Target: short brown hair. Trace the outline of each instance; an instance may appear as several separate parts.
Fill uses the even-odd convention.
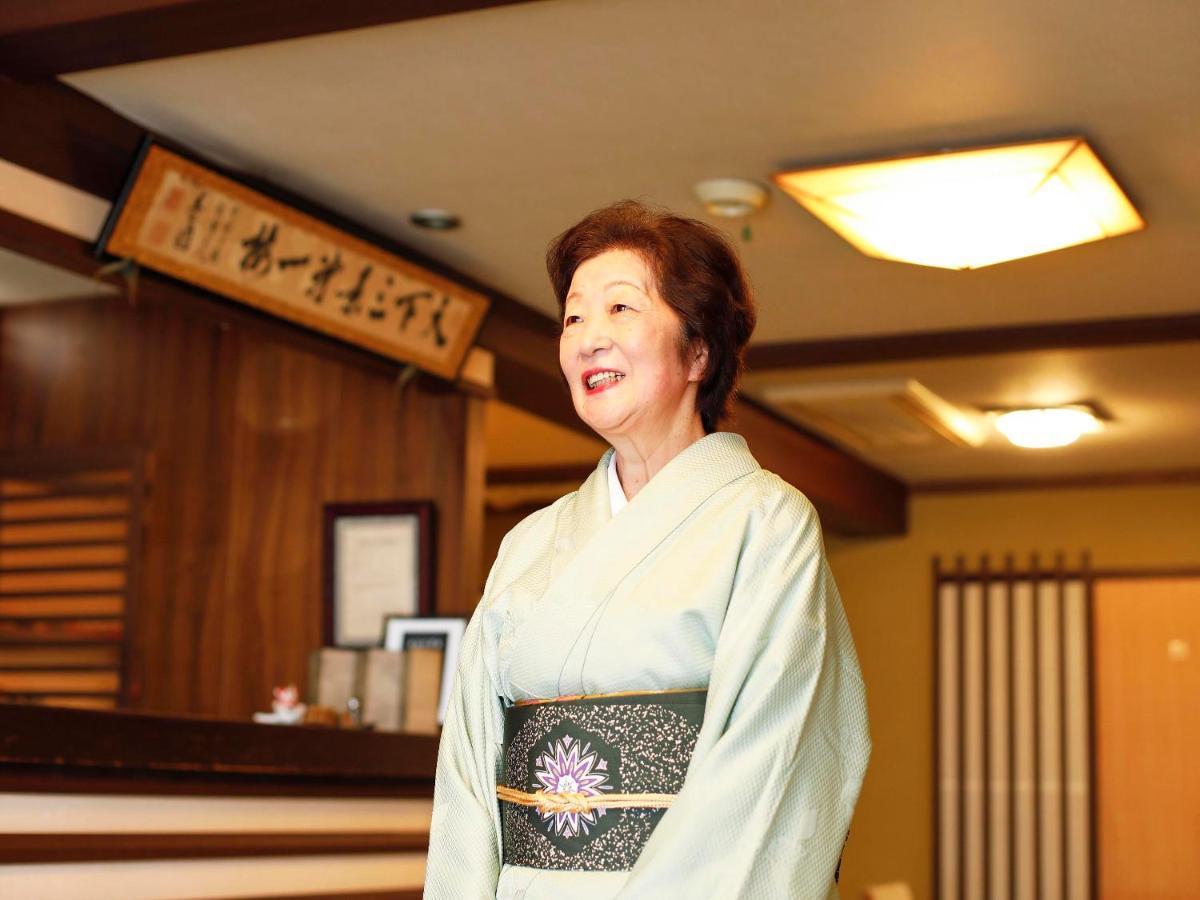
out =
[[[732,246],[720,232],[709,224],[628,200],[594,211],[556,238],[548,248],[546,265],[562,318],[566,298],[576,269],[587,260],[609,250],[626,249],[640,254],[652,272],[659,294],[681,319],[680,354],[685,361],[696,340],[708,348],[708,360],[696,400],[705,433],[713,433],[721,421],[729,417],[733,397],[744,369],[743,352],[757,320],[750,284]]]

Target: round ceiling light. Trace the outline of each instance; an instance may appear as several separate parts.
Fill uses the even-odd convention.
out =
[[[996,428],[1013,444],[1020,447],[1037,449],[1066,446],[1076,441],[1082,434],[1099,432],[1103,428],[1100,421],[1088,408],[1077,406],[1025,409],[1013,410],[1002,414],[995,421]]]
[[[693,189],[696,197],[710,214],[723,217],[735,218],[747,216],[762,209],[767,202],[768,192],[763,186],[750,180],[734,178],[715,178],[697,182]]]
[[[410,215],[410,220],[414,225],[431,230],[455,230],[462,224],[459,216],[447,210],[438,208],[425,208],[412,211]]]

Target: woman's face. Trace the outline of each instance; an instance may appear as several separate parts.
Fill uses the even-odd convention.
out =
[[[673,309],[658,295],[650,269],[639,254],[622,248],[591,257],[576,269],[566,300],[559,349],[560,366],[569,384],[576,412],[585,423],[606,439],[614,435],[651,436],[664,433],[679,420],[694,417],[697,386],[703,374],[703,355],[688,366],[681,360],[678,344],[682,324]]]

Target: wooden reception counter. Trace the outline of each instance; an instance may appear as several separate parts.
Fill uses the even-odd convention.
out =
[[[305,726],[270,725],[197,717],[166,716],[124,711],[97,711],[22,705],[0,704],[0,791],[86,791],[132,793],[209,793],[292,794],[308,796],[432,796],[438,737],[430,735],[384,733]]]
[[[208,878],[208,896],[419,896],[438,743],[436,736],[274,725],[201,718],[0,704],[0,895],[6,886],[23,889],[43,883],[5,880],[36,877],[41,869],[54,870],[50,883],[63,884],[69,876],[114,878],[114,894],[161,876],[138,871],[137,866],[159,865],[179,870],[191,891]],[[221,868],[240,864],[254,869],[230,875]],[[305,864],[322,863],[316,874],[301,875]],[[224,895],[220,885],[227,882],[237,888]],[[269,863],[287,863],[272,875]],[[83,872],[104,863],[104,872]],[[197,873],[181,869],[208,865]]]

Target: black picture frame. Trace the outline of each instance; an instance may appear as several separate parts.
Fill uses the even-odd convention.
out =
[[[383,639],[383,623],[389,615],[430,616],[435,615],[436,528],[435,503],[430,500],[393,500],[373,502],[345,502],[325,503],[323,510],[323,641],[326,646],[361,648],[381,646]],[[347,567],[361,563],[371,541],[378,543],[380,568],[373,577],[386,579],[389,574],[384,567],[390,565],[400,577],[393,598],[388,587],[377,583],[358,586],[355,596],[350,596]],[[408,556],[393,560],[388,553],[396,553],[396,544],[413,543]],[[404,584],[406,572],[410,572],[413,581]]]

